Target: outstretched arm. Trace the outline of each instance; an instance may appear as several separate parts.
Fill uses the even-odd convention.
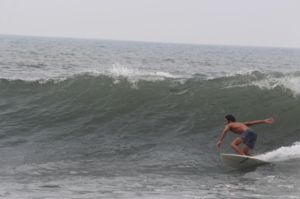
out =
[[[224,130],[223,130],[218,142],[217,141],[217,145],[216,145],[218,149],[220,148],[223,142],[226,135],[230,128],[227,124],[224,128]]]
[[[269,119],[261,120],[257,120],[253,121],[243,122],[243,124],[246,124],[244,125],[249,126],[259,124],[270,124],[274,123],[274,119],[272,118],[267,118]]]

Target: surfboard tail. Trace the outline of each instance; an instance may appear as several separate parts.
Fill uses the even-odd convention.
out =
[[[220,156],[225,165],[226,165],[233,168],[240,169],[255,167],[257,167],[263,165],[269,164],[270,163],[253,157],[252,156],[248,156],[232,154],[227,154],[221,153]]]

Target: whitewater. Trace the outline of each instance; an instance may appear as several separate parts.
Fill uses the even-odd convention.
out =
[[[300,198],[300,174],[299,170],[300,156],[300,130],[299,126],[300,104],[300,49],[229,46],[218,46],[156,43],[32,37],[1,35],[0,41],[0,197],[7,198],[158,198],[199,199],[237,198]],[[225,166],[220,159],[219,153],[234,153],[228,144],[237,136],[229,133],[221,150],[217,150],[216,142],[223,128],[223,119],[226,114],[233,114],[240,122],[274,117],[275,121],[273,125],[258,125],[252,127],[259,136],[253,154],[258,158],[272,163],[272,164],[244,171],[234,170]]]

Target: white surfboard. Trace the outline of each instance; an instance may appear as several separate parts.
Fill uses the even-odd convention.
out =
[[[221,153],[220,155],[222,160],[224,163],[226,165],[230,167],[238,169],[253,168],[263,165],[269,164],[270,163],[256,158],[252,156],[239,155],[235,154],[227,154]]]

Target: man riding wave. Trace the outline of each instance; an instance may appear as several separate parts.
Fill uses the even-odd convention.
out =
[[[240,135],[242,136],[237,138],[232,141],[231,146],[237,154],[242,155],[246,155],[250,156],[250,150],[254,148],[257,137],[257,134],[251,129],[248,127],[250,126],[258,124],[271,124],[275,121],[274,120],[273,118],[269,118],[264,120],[259,120],[244,122],[236,122],[236,120],[234,116],[230,114],[225,116],[224,123],[225,126],[218,141],[216,145],[218,149],[220,148],[228,131],[231,131],[236,134]],[[242,143],[246,145],[242,149],[238,146]]]

